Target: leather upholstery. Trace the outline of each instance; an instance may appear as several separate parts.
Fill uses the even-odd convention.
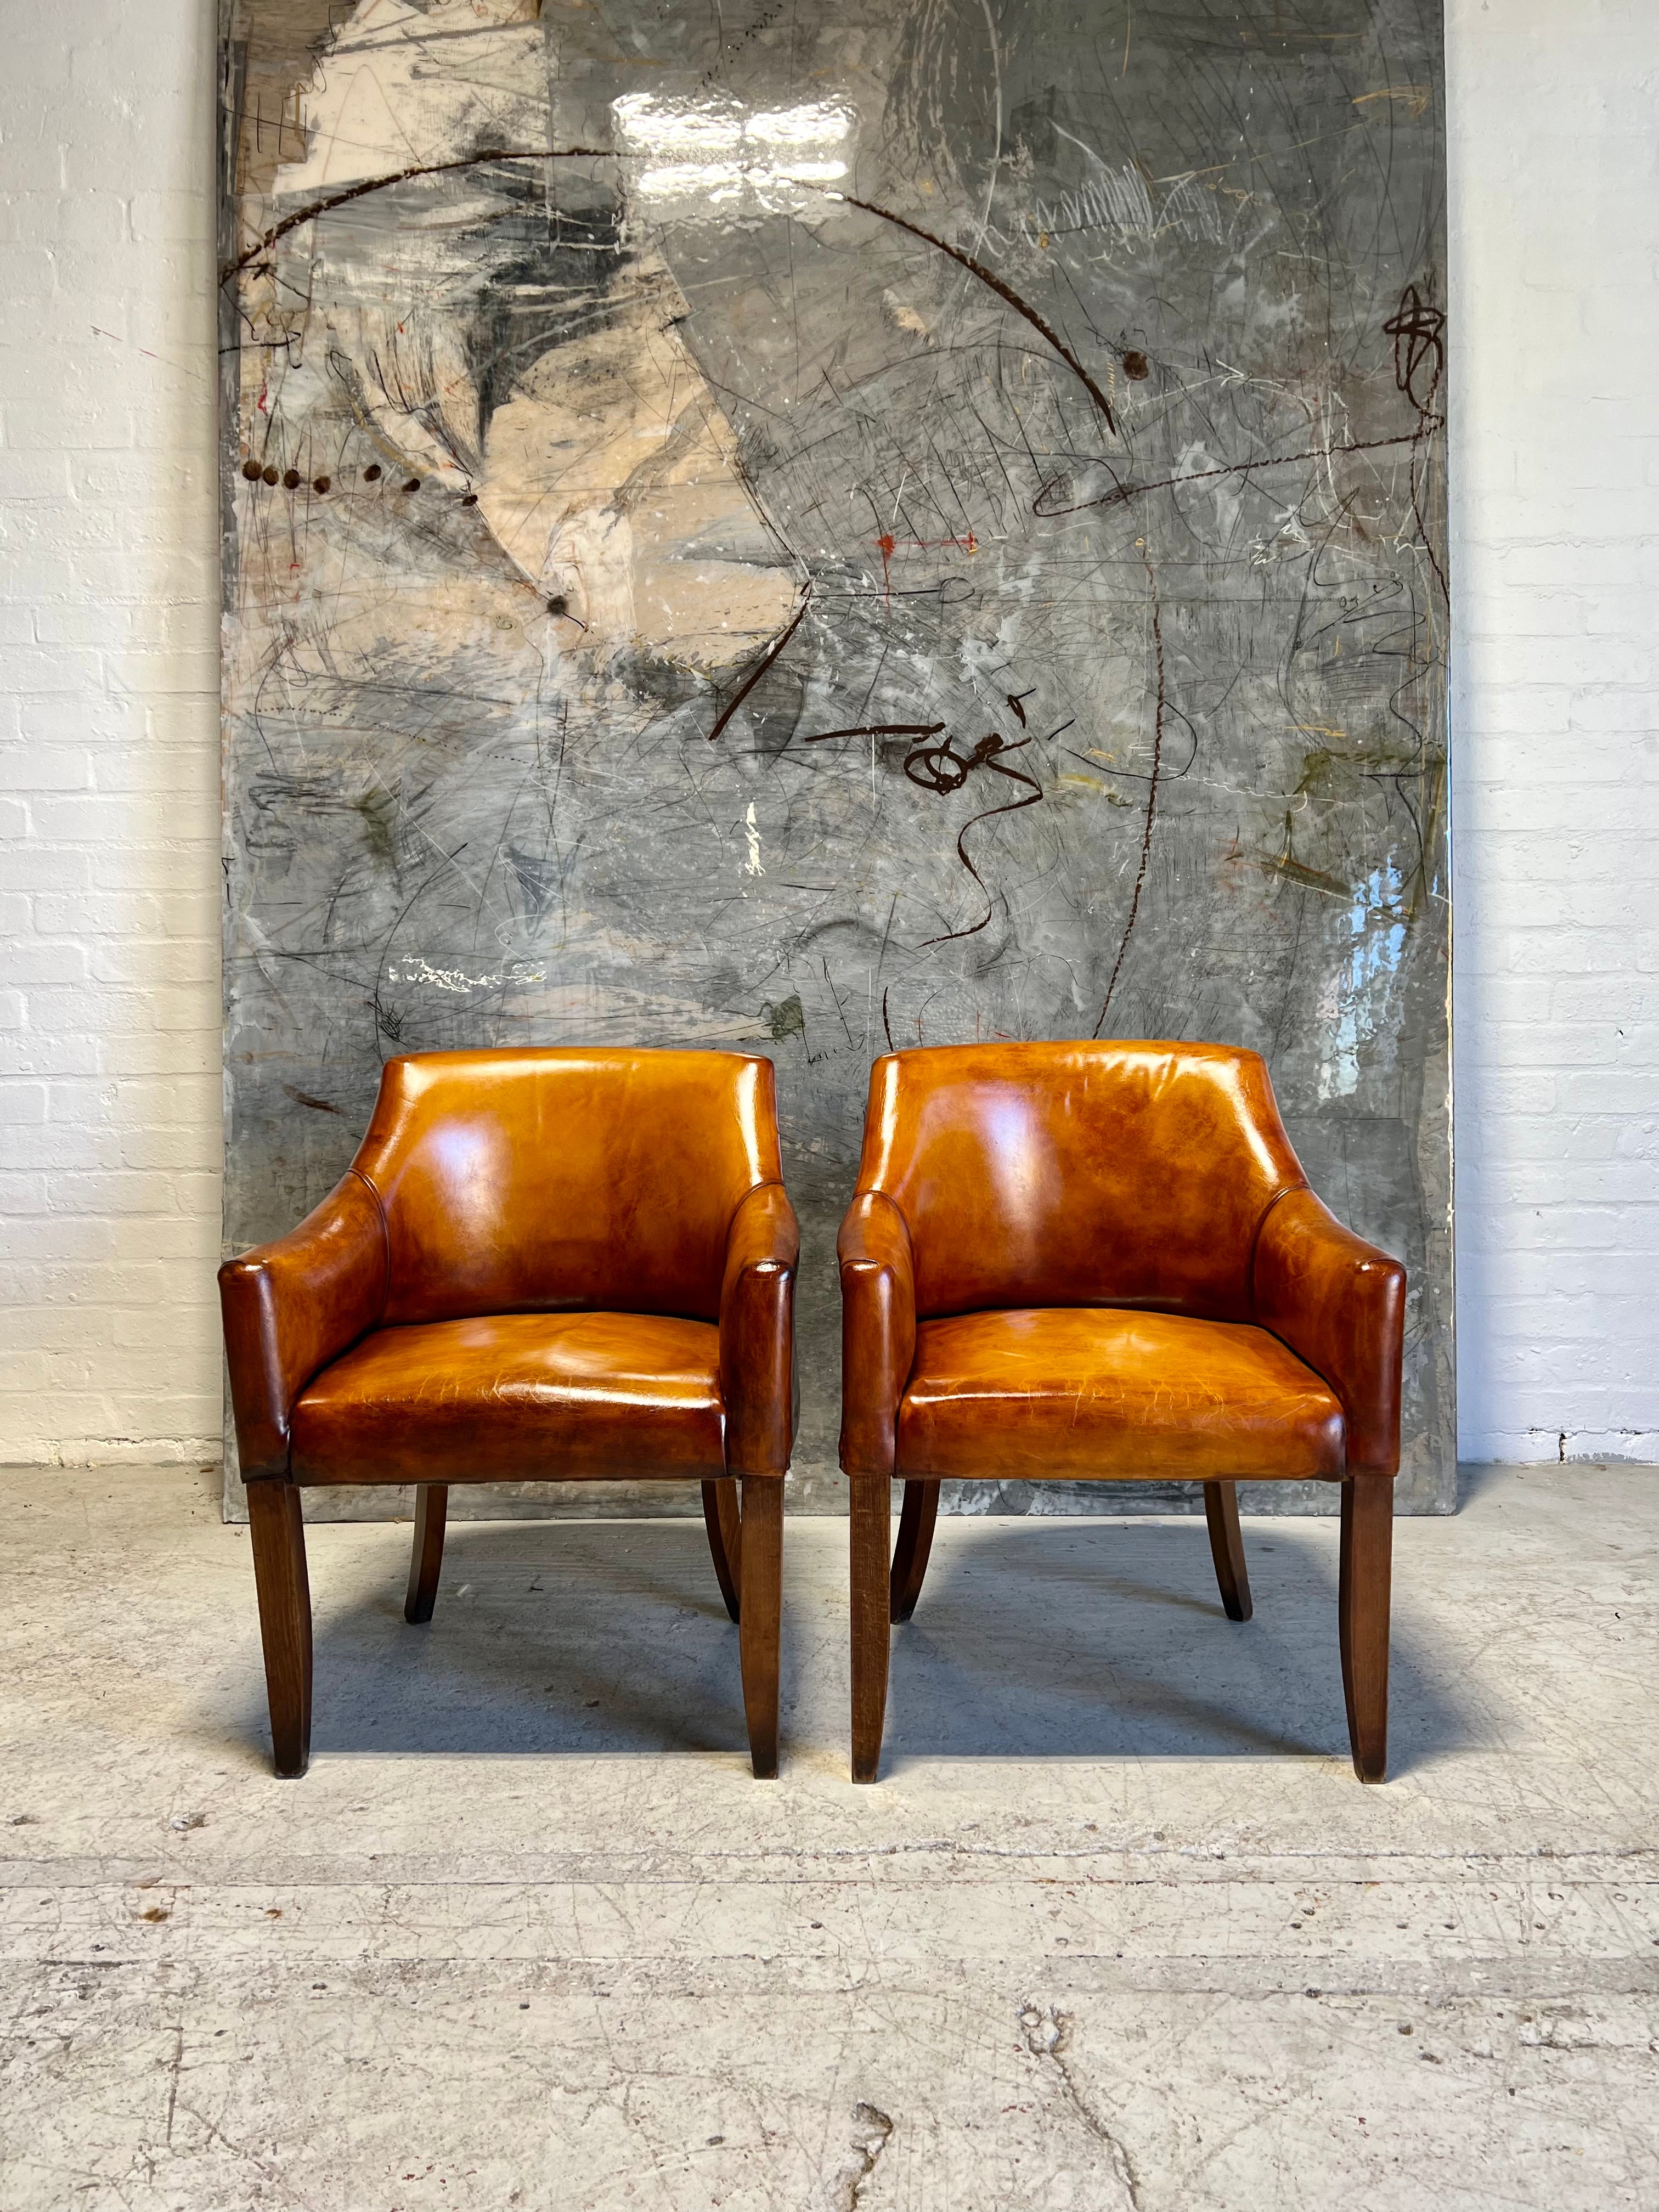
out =
[[[1332,1383],[1347,1408],[1347,1473],[1394,1475],[1398,1468],[1406,1278],[1401,1265],[1355,1236],[1335,1219],[1309,1188],[1287,1194],[1267,1217],[1257,1241],[1253,1278],[1257,1317]]]
[[[225,1264],[219,1277],[243,1477],[324,1482],[491,1480],[525,1474],[783,1474],[793,1439],[793,1294],[799,1236],[781,1177],[772,1063],[757,1054],[574,1050],[415,1054],[388,1062],[368,1133],[343,1181],[293,1233]],[[588,1327],[559,1329],[552,1319],[579,1316]]]
[[[842,1465],[849,1474],[1258,1477],[1394,1474],[1398,1468],[1404,1269],[1337,1224],[1310,1192],[1279,1119],[1265,1065],[1255,1054],[1206,1044],[1115,1042],[934,1048],[884,1057],[872,1068],[859,1188],[841,1233],[844,1354]]]
[[[225,1263],[218,1273],[240,1469],[245,1481],[285,1475],[289,1470],[290,1410],[301,1388],[319,1368],[378,1323],[385,1310],[387,1291],[387,1246],[382,1212],[373,1189],[354,1169],[290,1234]]]
[[[922,1322],[917,1328],[915,1357],[898,1416],[897,1471],[908,1478],[1234,1479],[1340,1477],[1344,1462],[1344,1413],[1334,1392],[1275,1337],[1253,1326],[1107,1307],[1009,1310]]]
[[[706,1322],[609,1312],[508,1315],[376,1329],[319,1375],[300,1395],[293,1414],[292,1476],[301,1483],[461,1481],[620,1475],[719,1479],[726,1474],[718,1328]]]
[[[388,1062],[373,1118],[354,1164],[382,1200],[391,1254],[386,1324],[428,1322],[483,1313],[583,1307],[718,1319],[729,1228],[739,1202],[755,1185],[782,1183],[771,1062],[758,1057],[722,1053],[552,1052],[428,1054]]]
[[[909,1228],[896,1204],[883,1193],[871,1190],[855,1196],[843,1222],[838,1242],[842,1307],[842,1423],[840,1462],[847,1472],[894,1472],[896,1466],[896,1419],[898,1408],[914,1361],[917,1333],[914,1255]]]
[[[918,1316],[1039,1304],[1130,1304],[1236,1321],[1251,1318],[1250,1267],[1254,1233],[1273,1198],[1304,1182],[1258,1055],[1200,1045],[1048,1043],[935,1048],[884,1056],[873,1067],[858,1188],[884,1192],[909,1224],[915,1248]]]
[[[726,1463],[732,1474],[778,1474],[787,1468],[792,1447],[794,1413],[793,1285],[799,1255],[799,1234],[793,1207],[781,1183],[766,1183],[750,1189],[733,1215],[728,1237],[719,1310],[719,1389],[726,1411]]]

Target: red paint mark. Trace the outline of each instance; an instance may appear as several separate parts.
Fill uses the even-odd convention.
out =
[[[257,404],[257,410],[264,414],[268,412],[268,385],[262,384],[260,393]]]
[[[890,599],[890,559],[896,550],[963,550],[971,556],[978,550],[975,535],[971,531],[964,537],[952,537],[935,540],[897,539],[890,532],[883,532],[875,542],[881,554],[884,570],[884,595]]]

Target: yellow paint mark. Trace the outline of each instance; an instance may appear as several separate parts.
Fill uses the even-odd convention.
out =
[[[1345,729],[1334,726],[1308,725],[1288,725],[1285,729],[1293,733],[1310,734],[1336,741],[1346,742],[1349,734]]]
[[[1348,889],[1329,875],[1311,868],[1285,854],[1276,858],[1243,853],[1231,853],[1224,857],[1231,865],[1245,866],[1269,876],[1275,876],[1328,896],[1346,899],[1350,895]]]
[[[1357,107],[1377,101],[1393,102],[1404,106],[1413,117],[1419,117],[1426,112],[1431,97],[1431,89],[1428,86],[1413,84],[1403,86],[1392,86],[1355,97],[1352,103]]]

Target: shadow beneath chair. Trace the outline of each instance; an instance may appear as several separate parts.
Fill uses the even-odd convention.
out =
[[[404,1620],[402,1553],[390,1558],[383,1591],[342,1609],[320,1602],[316,1614],[313,1757],[366,1753],[494,1754],[732,1753],[748,1762],[737,1634],[720,1599],[702,1522],[452,1524],[433,1620],[417,1627]],[[263,1714],[250,1715],[248,1735],[263,1747],[266,1740]]]
[[[1245,1523],[1245,1547],[1255,1608],[1249,1623],[1231,1623],[1219,1604],[1203,1523],[956,1522],[939,1546],[913,1621],[894,1631],[884,1772],[896,1774],[910,1761],[944,1757],[1233,1758],[1349,1757],[1338,1640],[1335,1529],[1322,1544],[1297,1536],[1278,1517]],[[1472,1729],[1440,1677],[1395,1623],[1391,1648],[1390,1777],[1471,1739]]]

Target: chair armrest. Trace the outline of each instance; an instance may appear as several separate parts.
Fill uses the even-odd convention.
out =
[[[1348,1474],[1375,1474],[1392,1477],[1398,1472],[1406,1273],[1400,1262],[1344,1228],[1309,1188],[1288,1193],[1269,1209],[1258,1236],[1252,1273],[1255,1318],[1318,1372],[1337,1394],[1345,1410]]]
[[[882,1192],[856,1194],[842,1224],[838,1241],[843,1327],[842,1398],[840,1464],[848,1474],[894,1474],[896,1457],[896,1423],[898,1407],[914,1361],[916,1328],[914,1252],[908,1227],[899,1208]]]
[[[295,1400],[315,1375],[379,1321],[386,1307],[389,1254],[379,1200],[361,1174],[350,1170],[333,1190],[291,1233],[222,1264],[218,1277],[240,1468],[244,1480],[285,1477],[289,1470],[289,1420]]]
[[[719,1317],[720,1384],[726,1413],[726,1466],[732,1474],[782,1474],[788,1469],[793,1436],[793,1285],[799,1257],[799,1230],[792,1206],[781,1184],[770,1183],[751,1188],[737,1206],[729,1226]]]

